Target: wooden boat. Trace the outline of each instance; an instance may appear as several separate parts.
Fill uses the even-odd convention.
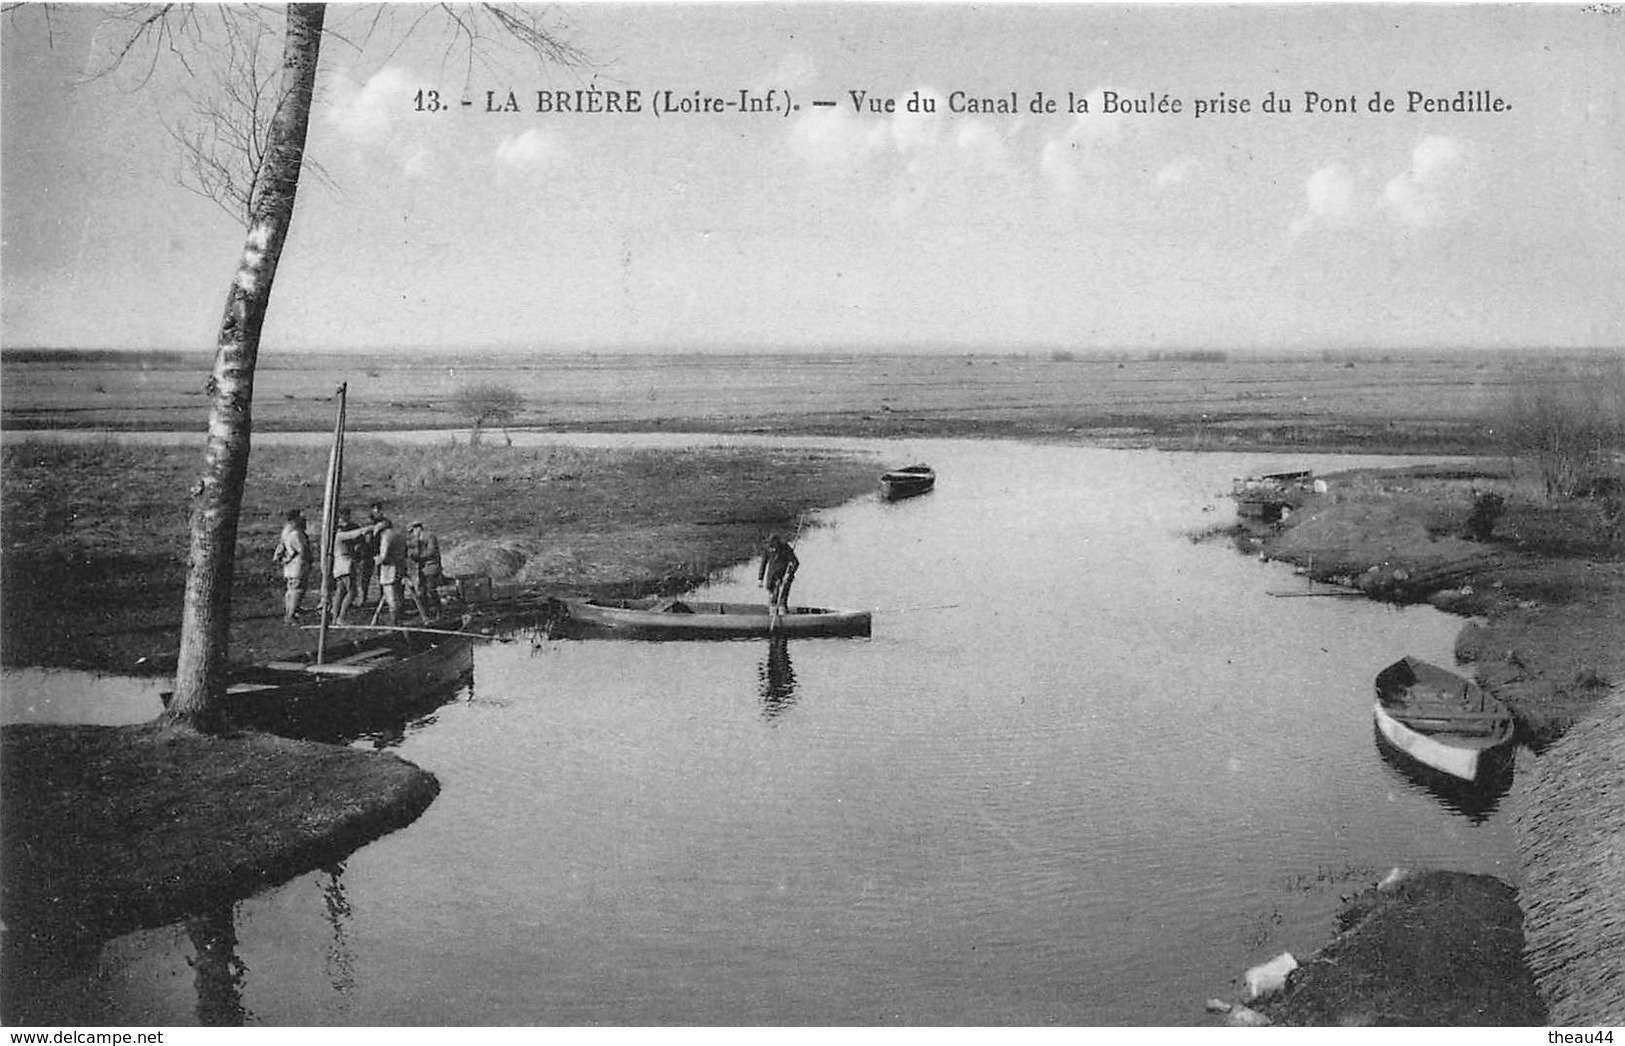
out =
[[[871,629],[871,612],[793,606],[774,616],[765,603],[735,603],[659,598],[637,600],[575,600],[566,602],[568,613],[567,633],[609,633],[628,638],[661,639],[724,639],[779,636],[805,637],[822,636],[869,636]]]
[[[1420,763],[1398,748],[1383,735],[1379,725],[1372,719],[1371,734],[1377,754],[1386,767],[1415,790],[1429,796],[1447,810],[1464,817],[1474,824],[1481,824],[1495,814],[1511,787],[1515,773],[1513,753],[1510,747],[1496,750],[1481,759],[1476,778],[1468,781]]]
[[[1236,500],[1238,514],[1244,517],[1273,522],[1301,506],[1310,494],[1315,491],[1315,480],[1311,470],[1295,470],[1234,479],[1231,496]]]
[[[325,487],[319,554],[321,616],[314,650],[297,660],[274,661],[242,667],[229,674],[226,690],[217,700],[226,724],[302,738],[332,740],[399,725],[416,712],[439,703],[472,668],[471,636],[465,633],[429,628],[395,628],[345,643],[329,645],[331,577],[343,463],[347,384],[337,389],[338,408]],[[172,701],[173,692],[160,695],[166,707]]]
[[[220,704],[228,725],[300,738],[327,740],[354,736],[399,724],[442,703],[473,670],[472,640],[468,637],[424,631],[391,632],[333,646],[320,663],[309,655],[298,660],[274,661],[241,667],[231,674]],[[161,696],[166,706],[172,695],[165,693]]]
[[[934,469],[924,464],[916,464],[885,472],[880,479],[881,495],[887,500],[897,500],[919,495],[933,489],[936,476]]]
[[[1512,718],[1506,707],[1468,679],[1415,658],[1405,657],[1379,672],[1375,680],[1376,698],[1374,717],[1378,733],[1395,751],[1421,765],[1461,781],[1476,782],[1489,774],[1510,753],[1515,731]]]

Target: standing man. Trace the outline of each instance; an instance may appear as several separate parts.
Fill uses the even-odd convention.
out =
[[[272,559],[281,566],[285,584],[284,603],[284,623],[291,625],[297,624],[298,614],[305,590],[311,555],[311,549],[302,512],[297,508],[286,511],[284,524]]]
[[[380,505],[374,504],[372,510],[374,521],[372,528],[378,551],[375,557],[378,578],[382,592],[380,608],[388,607],[390,625],[401,624],[401,609],[407,565],[406,544],[402,536],[383,513]]]
[[[381,507],[375,503],[371,510],[370,522],[357,528],[359,532],[352,544],[352,580],[350,601],[352,606],[363,607],[367,604],[371,583],[375,570],[375,560],[377,548],[373,525],[381,515]]]
[[[371,574],[370,527],[356,527],[349,507],[339,510],[333,550],[333,600],[332,621],[343,623],[344,616],[351,607],[364,603],[365,592],[357,589],[357,577],[361,575],[362,563],[366,564],[366,577]]]
[[[790,590],[800,563],[792,547],[780,536],[776,534],[769,538],[758,571],[759,582],[768,590],[770,612],[775,623],[788,606]]]
[[[442,561],[437,536],[432,532],[427,530],[421,521],[412,521],[408,527],[407,555],[410,565],[409,584],[420,613],[426,621],[438,615],[439,607],[438,587],[442,576]]]

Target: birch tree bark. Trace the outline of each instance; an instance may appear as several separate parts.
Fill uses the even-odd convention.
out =
[[[282,66],[276,108],[270,125],[263,175],[256,188],[243,255],[228,292],[209,387],[211,403],[202,474],[191,489],[189,559],[174,696],[164,715],[168,724],[205,731],[220,729],[219,697],[224,688],[235,552],[242,495],[250,457],[253,385],[261,333],[279,260],[290,228],[303,159],[325,14],[323,4],[290,4],[287,10]]]

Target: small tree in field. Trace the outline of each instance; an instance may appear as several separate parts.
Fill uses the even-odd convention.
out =
[[[480,446],[484,425],[495,424],[502,428],[507,445],[513,446],[508,429],[524,407],[523,399],[517,391],[507,386],[487,383],[463,387],[457,397],[458,412],[471,420],[470,446]]]

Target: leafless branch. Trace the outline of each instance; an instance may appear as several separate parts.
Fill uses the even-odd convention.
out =
[[[533,61],[575,69],[592,65],[587,53],[565,41],[557,29],[549,25],[544,12],[525,5],[493,3],[453,4],[406,5],[411,15],[409,23],[393,34],[393,42],[384,58],[389,61],[433,19],[441,23],[446,36],[442,56],[444,65],[460,65],[466,82],[472,82],[476,65],[490,69],[498,52],[508,52]],[[364,48],[387,27],[392,28],[395,9],[384,7],[369,12],[369,23],[359,35],[359,44]]]
[[[54,25],[51,6],[46,4],[19,2],[0,3],[0,13],[15,26],[19,12],[39,10],[45,20],[47,46],[54,49],[55,39]]]
[[[543,24],[539,17],[532,12],[494,3],[484,3],[479,6],[490,18],[514,40],[542,61],[573,67],[589,64],[588,57],[583,51],[557,36]]]
[[[265,163],[270,125],[283,99],[276,96],[278,50],[273,28],[260,19],[223,17],[219,36],[224,39],[215,56],[220,68],[208,90],[187,93],[192,109],[189,119],[167,128],[182,150],[181,185],[187,189],[212,200],[244,225],[252,212]]]
[[[122,69],[135,69],[138,88],[149,82],[164,59],[174,60],[199,87],[184,91],[191,111],[165,127],[180,148],[180,185],[214,202],[237,221],[247,224],[262,183],[270,128],[283,99],[276,97],[284,16],[277,7],[252,4],[205,5],[167,2],[120,4],[109,9],[100,31],[108,33],[112,44],[89,78],[97,79]],[[381,5],[363,13],[367,21],[354,40],[330,23],[323,34],[363,53],[400,9],[409,12],[410,21],[397,36],[387,56],[391,57],[435,15],[443,22],[447,33],[444,60],[458,61],[471,81],[476,63],[490,63],[494,51],[509,50],[546,64],[577,68],[590,64],[585,53],[562,39],[537,10],[517,5],[484,2],[471,4]],[[337,186],[322,165],[306,156],[302,165],[330,190]],[[22,8],[48,5],[8,3],[0,10],[9,15]]]

